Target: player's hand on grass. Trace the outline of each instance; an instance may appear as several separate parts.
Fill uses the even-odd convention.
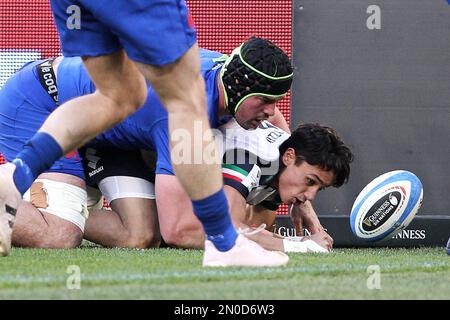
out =
[[[334,240],[333,239],[326,231],[322,229],[322,230],[316,233],[309,236],[307,236],[302,239],[303,241],[309,239],[315,242],[320,246],[324,248],[330,252],[332,251],[333,245]]]

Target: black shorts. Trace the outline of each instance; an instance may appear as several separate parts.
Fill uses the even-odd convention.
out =
[[[97,187],[101,180],[113,176],[124,176],[141,178],[154,184],[155,178],[155,168],[156,158],[155,153],[142,152],[139,150],[126,150],[110,147],[84,147],[79,149],[79,153],[82,158],[82,162],[86,180],[86,184],[92,187]]]

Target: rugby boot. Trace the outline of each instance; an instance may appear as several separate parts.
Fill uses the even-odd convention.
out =
[[[6,256],[9,254],[11,247],[11,241],[12,229],[15,217],[16,211],[19,205],[21,198],[20,194],[13,181],[13,173],[16,167],[12,164],[8,163],[6,164],[0,165],[0,256]]]

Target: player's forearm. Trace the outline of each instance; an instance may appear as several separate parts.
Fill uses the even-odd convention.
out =
[[[261,225],[261,224],[265,224],[267,230],[273,230],[273,228],[276,216],[276,211],[270,210],[266,208],[261,205],[248,205],[246,210],[246,219],[245,224],[246,224],[252,227],[257,227]]]
[[[245,200],[241,194],[235,189],[231,187],[226,185],[224,188],[226,196],[228,201],[231,218],[235,227],[238,228],[243,224],[245,220],[246,210],[246,204]]]
[[[294,225],[296,220],[301,218],[303,226],[310,232],[314,234],[322,230],[322,227],[319,219],[312,205],[308,200],[304,204],[298,205],[293,206],[291,213],[291,215]]]
[[[272,233],[260,232],[255,234],[249,235],[247,235],[248,238],[254,241],[260,245],[264,248],[268,250],[279,251],[284,251],[283,239],[276,237],[274,237]]]

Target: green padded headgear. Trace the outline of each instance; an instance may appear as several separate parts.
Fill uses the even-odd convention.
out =
[[[225,104],[230,113],[234,116],[242,102],[248,97],[256,95],[260,95],[273,98],[277,98],[285,96],[290,88],[293,76],[293,69],[289,57],[278,47],[273,43],[268,40],[256,37],[252,37],[237,48],[232,53],[225,62],[220,72],[220,79],[224,88],[224,92]]]

